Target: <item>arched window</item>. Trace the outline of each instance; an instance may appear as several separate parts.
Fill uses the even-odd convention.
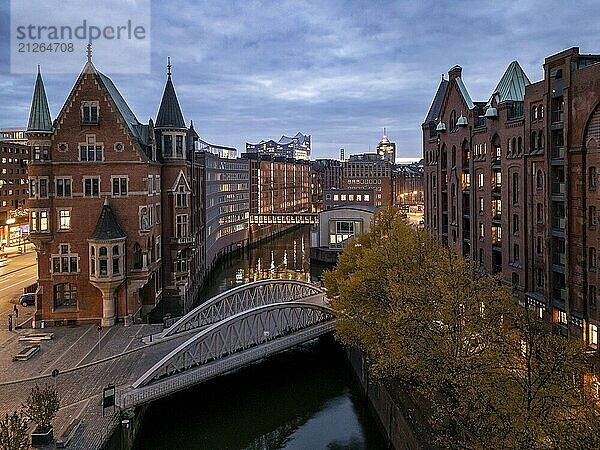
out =
[[[457,127],[456,122],[456,111],[453,110],[450,115],[450,121],[449,125],[450,131],[452,131],[456,130]]]
[[[539,113],[538,115],[541,120],[544,116],[544,107],[545,106],[541,105],[539,107]]]
[[[511,153],[513,149],[512,150],[511,142],[510,138],[508,139],[507,140],[507,156],[510,156]]]
[[[520,137],[518,137],[517,146],[517,153],[520,154],[521,154],[522,150],[522,138]]]
[[[152,250],[154,247],[151,243],[150,238],[148,238],[147,241],[147,260],[148,264],[151,264],[152,262]]]
[[[597,184],[597,173],[596,168],[593,166],[589,168],[589,189],[592,190],[596,190]]]
[[[537,121],[538,117],[538,110],[537,106],[534,106],[532,110],[532,121]]]
[[[517,141],[515,137],[512,138],[512,143],[511,150],[513,154],[516,153],[517,149]]]
[[[95,276],[96,270],[96,260],[95,247],[92,246],[90,249],[90,274],[93,276]]]
[[[451,152],[451,157],[452,167],[455,167],[456,165],[456,148],[457,147],[453,146]]]
[[[119,245],[114,245],[112,248],[112,275],[116,275],[120,274],[120,252]]]
[[[77,308],[77,286],[73,283],[63,283],[54,285],[53,290],[53,297],[54,309],[73,309]]]
[[[535,131],[534,130],[531,134],[530,146],[530,150],[532,150],[537,149],[536,144],[537,146],[537,136]]]
[[[544,147],[544,136],[542,131],[540,131],[538,135],[537,146],[538,149],[543,149]]]
[[[544,182],[543,178],[543,174],[542,170],[538,169],[536,176],[536,186],[538,190],[544,189],[543,188],[543,182]]]
[[[98,258],[99,262],[99,276],[107,276],[108,274],[108,263],[107,248],[103,246],[99,248],[99,254]]]
[[[136,269],[141,269],[143,266],[143,258],[141,246],[140,247],[139,243],[135,243],[133,249],[133,268]]]
[[[518,173],[513,173],[512,180],[512,201],[514,205],[518,204],[519,194],[519,180]]]

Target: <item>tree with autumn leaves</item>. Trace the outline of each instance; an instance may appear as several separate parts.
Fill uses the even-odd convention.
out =
[[[436,435],[436,441],[428,444],[444,448],[518,448],[525,449],[600,448],[600,412],[598,405],[583,380],[594,371],[582,343],[548,333],[529,308],[516,305],[512,288],[497,278],[481,272],[471,262],[444,246],[429,231],[408,225],[396,208],[390,208],[378,214],[370,231],[350,242],[340,257],[336,269],[325,274],[324,279],[332,307],[337,313],[336,336],[342,343],[362,349],[368,357],[371,375],[382,380],[395,380],[407,389],[416,390],[428,404],[431,412],[430,423]]]

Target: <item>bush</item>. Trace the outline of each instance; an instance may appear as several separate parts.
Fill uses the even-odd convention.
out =
[[[60,406],[60,399],[55,389],[46,385],[42,390],[37,384],[32,389],[30,394],[26,402],[23,406],[23,411],[26,416],[36,424],[39,430],[44,432],[52,427],[52,420],[55,418]]]

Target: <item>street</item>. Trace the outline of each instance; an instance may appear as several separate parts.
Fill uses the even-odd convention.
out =
[[[31,250],[24,254],[17,254],[9,255],[8,261],[0,269],[0,329],[6,329],[8,325],[8,314],[13,312],[14,303],[20,296],[23,292],[23,288],[36,282],[37,275],[36,252]],[[18,304],[19,316],[18,320],[13,319],[13,325],[26,321],[34,313],[34,306],[24,307]]]

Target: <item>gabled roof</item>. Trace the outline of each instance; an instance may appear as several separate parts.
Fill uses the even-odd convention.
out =
[[[169,72],[168,76],[156,121],[155,128],[176,128],[185,129],[186,127],[174,87],[171,79],[171,75]]]
[[[126,234],[122,230],[112,209],[108,203],[108,196],[105,201],[93,233],[89,239],[98,241],[122,239],[126,238]]]
[[[49,108],[41,73],[39,65],[38,67],[38,71],[31,107],[27,130],[30,132],[34,131],[51,132],[52,130],[52,122]]]
[[[56,120],[60,118],[66,110],[83,78],[87,74],[91,74],[97,80],[98,84],[105,93],[108,100],[114,107],[130,134],[133,141],[139,143],[142,149],[148,157],[149,150],[148,148],[150,141],[148,125],[140,123],[110,78],[97,70],[91,60],[88,60],[82,70],[61,110]]]
[[[438,118],[448,85],[448,80],[442,79],[434,97],[434,98],[424,122],[426,124],[433,122],[435,122]]]
[[[498,104],[508,101],[524,101],[525,87],[530,84],[530,81],[518,62],[516,61],[511,62],[501,78],[499,82],[487,103],[486,107],[490,107],[494,98]]]

